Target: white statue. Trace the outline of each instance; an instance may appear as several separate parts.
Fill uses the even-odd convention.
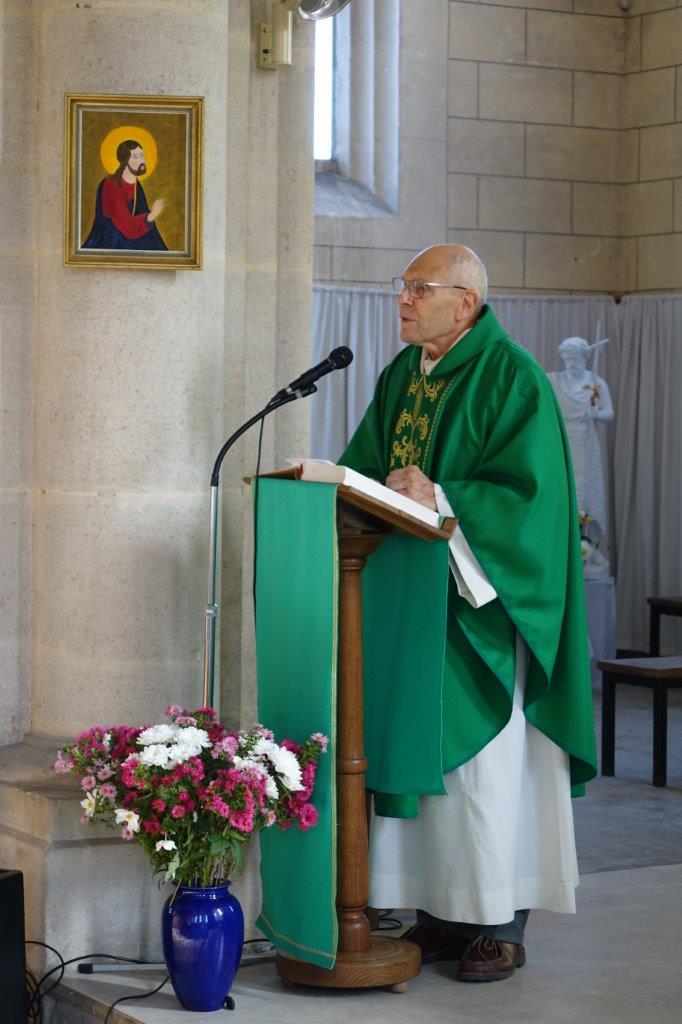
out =
[[[579,506],[603,532],[607,525],[606,503],[600,444],[595,422],[613,420],[614,413],[608,386],[604,380],[586,366],[588,357],[606,343],[606,339],[591,345],[581,337],[569,337],[561,342],[558,349],[564,363],[565,371],[548,373],[562,411],[570,443]]]

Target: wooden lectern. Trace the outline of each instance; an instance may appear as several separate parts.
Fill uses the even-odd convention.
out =
[[[436,528],[346,485],[338,485],[337,516],[339,556],[339,611],[337,760],[338,878],[337,882],[338,948],[335,966],[329,970],[278,952],[277,972],[285,985],[302,984],[323,987],[360,988],[387,986],[397,992],[405,991],[409,980],[421,970],[420,950],[414,943],[372,935],[366,912],[369,884],[368,857],[368,834],[364,778],[367,765],[364,750],[361,572],[369,556],[392,531],[399,531],[427,540],[450,539],[457,520],[446,519]],[[301,486],[316,486],[302,481]]]

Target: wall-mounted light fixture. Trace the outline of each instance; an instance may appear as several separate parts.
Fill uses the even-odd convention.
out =
[[[261,23],[259,62],[260,68],[275,70],[292,64],[292,41],[293,23],[292,13],[296,8],[300,17],[306,20],[316,21],[332,17],[344,8],[351,0],[276,0],[271,5],[271,21]]]

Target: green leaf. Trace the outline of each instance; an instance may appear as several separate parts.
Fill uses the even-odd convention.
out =
[[[167,867],[164,879],[166,881],[173,880],[175,873],[179,867],[179,852],[177,849]]]
[[[230,845],[229,839],[222,835],[214,835],[210,837],[210,852],[211,856],[216,856],[225,851]]]
[[[240,872],[243,870],[244,862],[244,855],[243,844],[238,842],[230,845],[232,845],[232,860],[236,872]]]

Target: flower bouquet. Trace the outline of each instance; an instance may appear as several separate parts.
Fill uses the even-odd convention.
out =
[[[243,945],[243,915],[237,899],[228,891],[231,879],[242,869],[244,846],[253,834],[269,827],[311,829],[319,817],[311,799],[319,758],[327,750],[327,737],[317,732],[300,745],[286,739],[277,743],[272,732],[258,723],[245,731],[230,731],[217,721],[213,709],[205,707],[191,713],[176,705],[166,709],[170,722],[139,728],[125,726],[93,727],[59,750],[54,770],[80,775],[84,823],[103,823],[119,830],[123,840],[138,842],[149,858],[155,874],[177,886],[163,909],[163,949],[173,987],[182,1005],[190,1011],[218,1010],[228,997]]]

